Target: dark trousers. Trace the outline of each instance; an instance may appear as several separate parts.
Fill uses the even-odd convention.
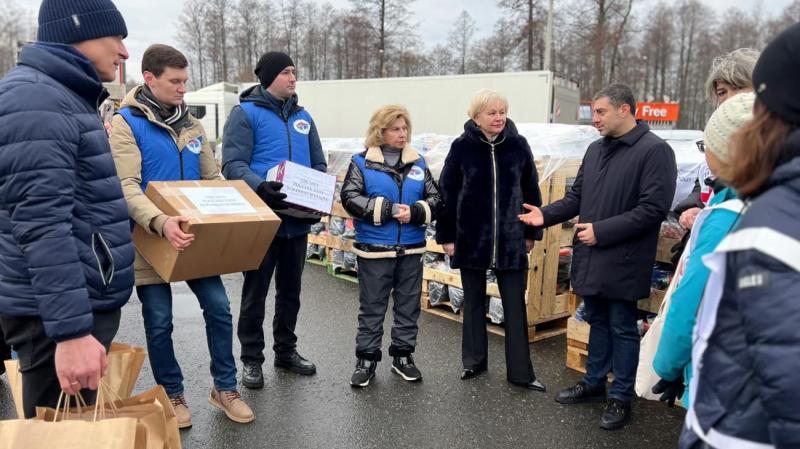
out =
[[[39,406],[56,408],[61,390],[55,368],[55,357],[56,343],[46,336],[40,317],[20,317],[0,316],[0,321],[7,343],[11,345],[17,353],[23,384],[23,406],[26,418],[36,417],[35,407]],[[92,335],[108,350],[119,326],[121,311],[118,309],[110,312],[94,312],[94,326]],[[88,404],[94,404],[95,392],[84,389],[81,394]]]
[[[391,258],[371,259],[358,257],[359,296],[360,306],[358,320],[358,331],[356,339],[356,357],[374,360],[381,360],[381,341],[383,333],[383,323],[388,307],[390,292],[393,297],[393,323],[391,333],[392,342],[389,351],[390,356],[403,357],[414,352],[418,330],[417,322],[420,314],[420,300],[422,276],[422,257],[418,254]]]
[[[505,325],[505,352],[508,382],[521,384],[530,382],[536,379],[529,352],[527,313],[525,302],[525,292],[527,280],[527,270],[511,270],[507,271],[495,270],[504,311]],[[464,293],[462,349],[462,361],[464,369],[486,369],[488,357],[488,342],[486,324],[486,270],[461,269],[461,277]]]
[[[0,330],[0,365],[3,361],[11,358],[11,349],[9,345],[5,341],[5,339],[1,327]],[[0,366],[0,373],[1,375],[4,369],[4,366]]]
[[[297,338],[295,334],[295,330],[300,304],[301,278],[305,263],[307,240],[307,234],[292,238],[275,237],[260,267],[256,270],[245,272],[237,334],[241,347],[241,362],[262,364],[265,359],[264,353],[265,341],[263,325],[265,314],[267,292],[274,272],[275,276],[275,312],[273,322],[273,350],[278,358],[290,357],[296,349]]]
[[[591,326],[588,348],[587,371],[583,381],[591,388],[605,386],[608,372],[613,372],[614,380],[608,394],[608,398],[629,402],[633,399],[635,378],[638,364],[640,341],[637,327],[638,311],[636,301],[619,300],[596,296],[588,296],[583,298],[585,305],[587,321]]]

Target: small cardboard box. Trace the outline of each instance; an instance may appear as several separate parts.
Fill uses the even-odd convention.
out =
[[[178,251],[164,238],[147,232],[137,224],[132,235],[136,249],[165,281],[172,282],[258,269],[281,223],[280,219],[243,180],[230,181],[216,180],[211,181],[153,181],[148,184],[145,194],[166,215],[190,217],[188,226],[184,225],[184,232],[194,234],[195,239],[184,251]]]
[[[315,218],[322,214],[330,215],[332,210],[336,184],[336,177],[290,161],[284,161],[267,172],[267,180],[280,182],[284,184],[281,192],[288,196],[284,201],[292,205],[290,209],[280,210],[280,213],[301,218]]]

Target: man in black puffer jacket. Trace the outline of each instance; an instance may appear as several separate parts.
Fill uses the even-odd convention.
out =
[[[44,0],[39,11],[38,42],[22,49],[18,65],[0,83],[0,195],[0,323],[7,342],[18,352],[23,383],[25,417],[35,417],[35,406],[55,406],[61,390],[73,394],[82,389],[96,390],[106,364],[106,351],[118,329],[121,309],[133,290],[133,252],[127,210],[105,131],[96,108],[107,96],[101,81],[114,81],[118,64],[129,56],[121,40],[128,34],[122,16],[110,0]],[[94,396],[85,390],[84,397],[91,402]]]

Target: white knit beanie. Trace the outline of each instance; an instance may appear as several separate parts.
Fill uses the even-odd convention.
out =
[[[733,148],[729,140],[735,132],[753,117],[753,106],[756,95],[751,92],[744,92],[736,95],[724,102],[716,109],[707,123],[704,134],[705,151],[709,151],[723,162],[730,163],[733,157]]]

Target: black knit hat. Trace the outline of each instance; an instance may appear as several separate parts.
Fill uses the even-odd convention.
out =
[[[294,66],[295,65],[290,56],[281,52],[268,52],[261,56],[256,66],[254,71],[259,79],[261,85],[265,88],[269,87],[280,72],[290,66]]]
[[[800,124],[800,92],[796,78],[800,72],[800,23],[796,23],[782,32],[765,48],[757,62],[753,72],[753,83],[756,93],[757,99],[766,106],[768,110],[787,122],[794,124]]]
[[[123,17],[111,0],[43,0],[39,10],[37,40],[41,42],[51,42],[67,44],[111,36],[119,36],[126,37],[128,33]]]

